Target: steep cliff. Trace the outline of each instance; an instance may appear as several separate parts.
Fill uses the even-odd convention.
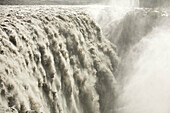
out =
[[[24,113],[29,110],[34,110],[38,112],[49,113],[111,113],[113,109],[114,99],[114,91],[116,82],[114,75],[118,62],[118,58],[115,52],[116,50],[115,46],[109,42],[106,38],[104,38],[100,29],[92,19],[86,14],[80,11],[73,10],[70,8],[57,8],[54,6],[50,6],[50,8],[43,6],[12,6],[1,7],[0,16],[0,91],[0,111],[15,112]],[[7,107],[11,108],[6,109]]]

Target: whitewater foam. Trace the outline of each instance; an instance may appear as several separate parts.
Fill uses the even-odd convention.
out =
[[[117,104],[116,103],[117,108],[116,112],[119,113],[169,113],[170,109],[169,110],[170,98],[170,90],[169,86],[170,78],[169,72],[170,64],[170,56],[169,45],[170,37],[169,39],[170,34],[169,27],[170,29],[168,18],[165,19],[161,19],[149,34],[141,39],[137,44],[133,46],[125,60],[126,62],[124,77],[122,77],[122,86],[118,97]]]
[[[93,20],[88,15],[81,11],[71,8],[51,6],[2,6],[0,14],[0,74],[0,105],[7,109],[15,108],[20,113],[24,113],[28,110],[34,110],[38,112],[49,113],[109,113],[113,110],[114,96],[114,89],[116,82],[114,75],[118,62],[118,58],[115,52],[117,48],[105,38],[103,36],[100,29]]]

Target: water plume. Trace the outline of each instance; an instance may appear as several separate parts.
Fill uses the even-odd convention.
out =
[[[169,113],[170,111],[169,105],[170,103],[170,89],[169,85],[170,81],[170,69],[169,71],[170,65],[170,50],[169,52],[170,44],[169,46],[170,37],[169,39],[170,33],[170,27],[168,19],[162,21],[160,21],[160,25],[159,25],[152,30],[148,35],[144,37],[132,48],[127,57],[126,73],[122,79],[122,83],[123,85],[119,88],[123,89],[119,92],[119,96],[118,96],[116,113]]]

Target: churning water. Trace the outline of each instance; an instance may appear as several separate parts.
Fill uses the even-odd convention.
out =
[[[29,6],[25,7],[21,6],[1,6],[0,15],[0,95],[0,113],[35,113],[39,112],[48,113],[169,113],[170,111],[170,57],[170,35],[169,12],[168,8],[161,8],[157,9],[147,8],[139,8],[141,1],[135,0],[113,0],[110,2],[111,6],[72,6]],[[157,0],[157,5],[162,3]]]
[[[170,26],[165,21],[165,25],[162,25],[154,28],[152,32],[151,32],[146,36],[141,39],[131,50],[128,55],[127,62],[132,62],[125,65],[130,67],[124,67],[129,70],[125,72],[128,72],[122,76],[124,76],[123,85],[122,89],[118,97],[117,105],[118,105],[117,113],[169,113],[170,109],[169,107],[170,101],[170,89],[169,85],[170,81],[170,49],[169,51],[170,45],[169,43],[170,39]]]
[[[169,51],[170,46],[169,41],[170,43],[170,28],[168,14],[164,12],[159,18],[160,11],[151,11],[150,15],[154,14],[153,22],[156,17],[156,23],[150,22],[151,27],[149,27],[147,22],[149,22],[149,18],[145,19],[145,21],[143,17],[144,23],[141,24],[137,19],[138,24],[130,23],[138,26],[131,27],[131,25],[128,27],[130,32],[123,31],[126,37],[124,38],[120,37],[124,35],[121,35],[118,39],[120,40],[120,38],[125,39],[120,41],[123,43],[118,43],[124,45],[118,45],[120,50],[125,49],[121,54],[122,60],[120,68],[118,72],[119,76],[117,77],[119,81],[120,85],[118,91],[118,97],[115,106],[116,110],[114,111],[117,113],[170,113],[169,103],[170,105],[170,85],[169,87],[170,79],[170,49]],[[125,46],[127,41],[130,40],[129,45]],[[136,31],[144,34],[139,34],[135,35]],[[128,33],[133,33],[135,34],[130,34],[130,39]],[[147,26],[143,26],[143,25],[147,23]],[[139,32],[137,31],[140,27]],[[136,37],[138,39],[136,42]],[[127,22],[131,21],[126,20]],[[132,32],[130,30],[134,30]],[[127,26],[127,23],[125,22]],[[158,12],[156,13],[153,12]]]
[[[142,9],[130,10],[124,13],[119,19],[114,21],[106,27],[104,25],[104,30],[107,38],[117,45],[118,49],[119,57],[121,58],[121,62],[116,75],[117,77],[118,85],[117,96],[114,113],[170,113],[170,106],[169,108],[170,101],[170,85],[169,87],[170,79],[170,31],[169,16],[168,12],[169,12],[168,8],[163,9],[163,8],[158,9],[146,8],[140,8]],[[162,2],[157,1],[157,5],[161,7]],[[132,6],[131,2],[127,2]],[[152,6],[152,4],[148,4],[146,5]],[[137,6],[138,2],[134,5]],[[124,4],[128,4],[125,1]]]

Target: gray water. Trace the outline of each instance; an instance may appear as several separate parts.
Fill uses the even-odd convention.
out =
[[[146,36],[141,39],[130,51],[126,60],[128,60],[126,66],[130,66],[131,67],[126,67],[124,71],[126,72],[126,77],[124,77],[122,89],[118,97],[117,103],[118,107],[117,111],[115,112],[122,113],[144,113],[142,112],[149,113],[168,113],[170,110],[169,106],[170,100],[170,89],[169,84],[170,80],[169,76],[169,65],[170,67],[169,57],[170,53],[168,48],[170,47],[168,41],[169,43],[169,28],[170,26],[166,22],[161,25],[156,27]],[[125,70],[128,69],[127,71]]]
[[[121,0],[118,2],[112,0],[109,6],[100,5],[72,6],[1,6],[0,15],[0,94],[0,113],[42,113],[131,113],[169,113],[170,93],[170,88],[168,85],[170,81],[169,72],[170,65],[169,38],[170,34],[169,15],[169,8],[161,8],[163,5],[159,2],[159,8],[143,8],[139,8],[141,2],[136,0],[131,0],[125,1]],[[145,2],[145,4],[153,4]]]
[[[114,98],[116,81],[113,73],[116,71],[118,63],[118,58],[116,52],[116,47],[103,36],[101,30],[94,20],[88,15],[82,11],[72,7],[64,6],[1,6],[0,17],[0,92],[0,113],[27,113],[37,113],[33,111],[48,113],[102,113],[100,112],[111,113],[113,110]]]
[[[121,61],[117,71],[115,75],[118,83],[117,96],[116,102],[114,105],[115,109],[114,113],[169,113],[170,111],[169,105],[170,101],[170,89],[169,85],[170,81],[170,76],[169,72],[170,64],[169,60],[170,56],[169,49],[170,34],[169,28],[170,30],[169,19],[169,8],[155,8],[156,9],[148,8],[133,8],[127,12],[120,18],[113,21],[106,25],[103,26],[103,30],[107,38],[112,42],[117,45],[118,53]],[[160,3],[159,5],[161,7],[163,6]]]

